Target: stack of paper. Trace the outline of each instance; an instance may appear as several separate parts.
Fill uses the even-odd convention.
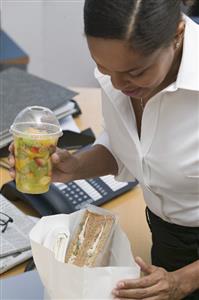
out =
[[[0,72],[0,149],[6,145],[12,140],[11,135],[9,132],[10,127],[17,114],[26,107],[34,105],[44,106],[49,108],[54,111],[58,119],[63,118],[63,116],[70,115],[76,111],[74,102],[70,100],[77,94],[77,93],[54,83],[45,80],[18,69],[12,68]]]
[[[9,269],[15,265],[20,263],[25,260],[29,259],[32,255],[30,248],[31,248],[29,238],[29,233],[35,224],[35,222],[29,217],[23,213],[8,200],[2,195],[0,193],[0,200],[1,212],[0,214],[1,224],[9,218],[3,214],[5,214],[12,218],[13,222],[8,224],[6,230],[2,233],[3,225],[0,226],[1,233],[0,242],[0,274],[4,272]]]

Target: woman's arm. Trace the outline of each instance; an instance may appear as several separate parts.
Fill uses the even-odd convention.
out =
[[[80,152],[76,154],[75,155],[75,156],[78,160],[78,168],[75,173],[75,179],[84,178],[89,178],[101,176],[109,174],[116,175],[118,171],[118,168],[116,160],[108,149],[102,145],[94,145],[94,146],[85,151]]]
[[[179,289],[186,295],[187,295],[198,289],[199,289],[199,260],[197,260],[197,261],[182,268],[174,272],[173,273],[175,280],[178,284],[179,285]]]
[[[108,149],[104,146],[100,144],[96,144],[88,149],[74,154],[70,154],[67,150],[59,149],[58,147],[51,157],[52,161],[52,181],[57,182],[66,182],[79,179],[84,179],[96,177],[110,174],[115,175],[118,173],[118,165],[114,157]],[[10,169],[10,173],[11,177],[15,178],[15,167],[14,146],[13,142],[9,147],[10,154],[9,157]]]
[[[52,156],[53,168],[52,177],[52,181],[66,182],[75,180],[80,179],[84,179],[96,177],[105,175],[110,174],[116,175],[118,171],[118,167],[117,163],[115,159],[111,153],[105,146],[97,144],[90,148],[79,152],[74,154],[70,154],[69,152],[65,150],[57,149],[55,153]]]

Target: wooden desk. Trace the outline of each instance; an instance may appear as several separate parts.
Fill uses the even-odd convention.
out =
[[[148,262],[150,262],[150,255],[151,239],[149,230],[145,218],[145,205],[141,189],[137,187],[132,190],[104,205],[103,207],[110,210],[118,215],[120,223],[127,235],[131,243],[134,256],[139,255]],[[101,130],[102,117],[101,112],[101,101],[100,103],[101,94],[100,89],[95,88],[95,89],[82,88],[80,89],[74,89],[81,93],[75,97],[82,110],[82,115],[75,119],[79,128],[83,130],[91,126],[97,137]],[[0,276],[0,278],[23,272],[25,264],[25,262]],[[24,203],[21,202],[16,205],[25,212],[35,216],[34,211]],[[2,184],[10,179],[7,171],[0,169],[0,186]]]

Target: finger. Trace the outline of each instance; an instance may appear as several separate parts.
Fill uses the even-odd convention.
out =
[[[136,289],[122,289],[120,290],[114,289],[112,293],[114,296],[121,299],[122,298],[139,299],[152,299],[152,297],[157,297],[159,292],[160,292],[160,288],[159,284],[157,284],[153,286],[152,287]]]
[[[55,153],[52,154],[51,158],[53,163],[57,164],[66,160],[70,155],[68,151],[66,150],[64,150],[57,148]]]
[[[12,142],[9,146],[8,150],[12,153],[14,153],[14,143]]]
[[[146,288],[154,285],[158,283],[159,282],[159,278],[157,273],[155,272],[151,274],[135,280],[129,279],[123,280],[119,282],[118,283],[116,287],[118,289],[127,289],[142,288]]]
[[[136,257],[135,259],[136,263],[140,266],[141,270],[144,274],[151,274],[156,268],[156,267],[146,263],[141,257]]]
[[[67,177],[67,174],[64,173],[59,171],[60,170],[55,170],[57,171],[52,172],[51,181],[54,182],[61,182],[65,183],[69,181]]]
[[[128,299],[133,300],[137,300],[140,298],[125,298],[119,297],[121,298],[115,297],[112,299],[117,300],[127,300]],[[148,300],[161,300],[163,299],[158,297],[160,296],[155,296],[153,297],[153,296],[146,299]]]
[[[14,156],[10,154],[8,157],[8,161],[10,166],[13,167],[15,166],[15,160]]]
[[[15,171],[15,169],[11,168],[10,170],[9,168],[9,173],[12,178],[14,179],[16,174]]]
[[[52,155],[56,150],[56,146],[54,145],[50,145],[49,150],[50,155]]]

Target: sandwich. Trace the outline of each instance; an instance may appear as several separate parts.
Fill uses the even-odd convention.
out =
[[[115,222],[115,218],[112,214],[105,215],[99,214],[86,210],[80,223],[74,235],[71,239],[68,247],[66,251],[65,260],[66,263],[75,265],[81,267],[85,266],[90,267],[94,267],[104,265],[106,260],[107,264],[108,256],[108,248],[110,244],[114,229]]]

